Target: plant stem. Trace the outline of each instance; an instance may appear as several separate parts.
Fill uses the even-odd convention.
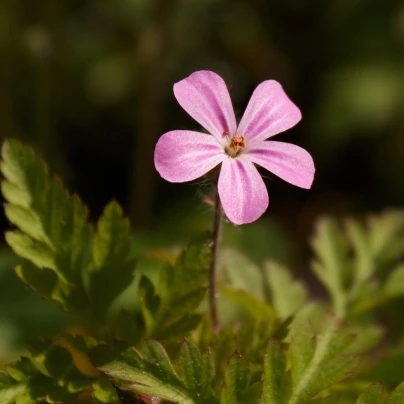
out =
[[[210,266],[209,279],[209,296],[210,312],[211,324],[214,331],[218,331],[219,325],[217,309],[216,290],[217,273],[218,261],[218,249],[221,235],[222,225],[222,208],[218,192],[216,189],[215,207],[214,228],[213,228],[211,248],[212,253],[212,257]]]

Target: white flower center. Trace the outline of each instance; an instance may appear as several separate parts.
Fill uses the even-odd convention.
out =
[[[236,135],[231,138],[229,137],[229,133],[224,131],[223,136],[227,138],[226,139],[225,152],[231,157],[236,157],[240,155],[245,147],[246,147],[246,142],[243,136],[239,134]]]

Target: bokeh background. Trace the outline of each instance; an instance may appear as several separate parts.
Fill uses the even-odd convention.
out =
[[[265,179],[271,198],[270,208],[257,223],[239,228],[227,224],[224,242],[245,251],[257,263],[268,257],[285,263],[305,276],[310,255],[308,240],[316,217],[327,213],[342,217],[402,206],[404,201],[404,3],[399,0],[44,0],[38,2],[2,0],[0,6],[0,138],[19,138],[36,149],[71,190],[77,192],[89,207],[92,219],[96,220],[105,204],[114,197],[122,204],[133,225],[137,247],[168,247],[180,244],[211,224],[212,213],[204,201],[210,190],[203,181],[192,184],[169,184],[160,179],[153,166],[154,145],[161,134],[172,129],[200,129],[175,101],[172,85],[196,70],[207,69],[219,73],[233,89],[232,98],[236,112],[241,115],[255,86],[265,79],[277,79],[303,112],[303,121],[277,139],[301,145],[313,155],[317,172],[312,191],[296,188],[265,172]],[[0,254],[0,353],[40,332],[54,329],[66,321],[57,311],[24,288],[10,269],[16,260],[4,245]],[[10,226],[2,215],[1,226],[5,231]]]

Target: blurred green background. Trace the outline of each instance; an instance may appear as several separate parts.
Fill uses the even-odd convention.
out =
[[[17,137],[35,147],[71,190],[77,192],[90,208],[92,219],[96,220],[105,204],[114,197],[122,204],[133,225],[136,240],[135,248],[170,246],[188,240],[200,230],[210,228],[211,210],[202,202],[210,189],[200,180],[196,185],[167,183],[158,176],[153,165],[154,145],[161,134],[172,129],[198,129],[198,125],[177,104],[172,91],[173,83],[200,69],[214,70],[233,86],[232,98],[237,115],[241,115],[255,86],[265,79],[277,79],[303,112],[303,120],[294,128],[276,139],[301,145],[313,155],[317,170],[313,188],[309,191],[298,189],[265,172],[265,178],[271,198],[270,208],[257,223],[239,228],[227,225],[224,242],[243,249],[257,264],[266,256],[288,264],[297,271],[305,271],[309,249],[307,243],[315,218],[324,213],[346,216],[404,204],[404,3],[398,0],[57,0],[35,2],[3,0],[0,5],[0,137]],[[60,314],[21,285],[10,269],[16,259],[4,248],[0,255],[0,351],[7,351],[11,343],[20,342],[43,330],[45,322],[51,331],[65,321]],[[2,215],[1,225],[4,230],[10,226]]]

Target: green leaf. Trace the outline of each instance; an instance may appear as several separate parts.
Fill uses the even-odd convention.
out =
[[[202,315],[194,312],[198,307],[206,294],[209,264],[211,255],[208,236],[204,236],[192,242],[188,246],[180,255],[174,265],[169,266],[161,271],[157,292],[151,281],[143,275],[139,284],[139,301],[146,328],[146,336],[161,339],[183,338],[196,328],[202,319]]]
[[[367,229],[363,224],[356,220],[351,219],[346,222],[346,233],[352,245],[354,251],[353,262],[353,276],[350,294],[354,297],[359,293],[363,284],[374,272],[376,268],[375,262],[373,258],[373,254],[371,250]]]
[[[92,260],[89,266],[88,272],[89,280],[89,296],[95,312],[96,312],[101,319],[105,320],[109,309],[114,300],[129,286],[133,279],[134,262],[130,255],[131,245],[129,221],[124,218],[122,210],[116,202],[111,202],[105,209],[97,225],[97,232],[94,237],[92,251]]]
[[[356,365],[357,359],[356,355],[351,353],[351,349],[356,337],[348,327],[335,317],[327,313],[317,304],[309,304],[299,311],[293,321],[291,328],[290,344],[286,355],[282,350],[279,344],[271,340],[267,348],[264,367],[264,397],[267,404],[273,403],[288,404],[305,404],[316,398],[321,392],[343,379],[350,374]]]
[[[157,294],[154,286],[152,282],[144,275],[142,275],[139,284],[138,296],[141,309],[146,328],[147,335],[150,335],[153,331],[154,323],[158,310],[160,306],[160,298]]]
[[[77,196],[71,196],[63,187],[59,180],[50,176],[47,167],[43,161],[35,156],[33,150],[14,140],[8,140],[3,144],[1,170],[5,178],[2,184],[2,193],[7,202],[5,208],[6,217],[18,228],[14,231],[7,232],[6,237],[7,242],[16,253],[32,263],[39,269],[50,270],[57,276],[58,288],[51,288],[50,294],[45,296],[56,301],[67,311],[84,312],[88,309],[86,302],[86,296],[82,282],[83,269],[87,266],[86,251],[90,243],[92,230],[87,221],[88,217],[88,212]],[[63,297],[52,294],[54,290],[65,290]],[[42,281],[42,277],[37,270],[38,279],[34,281],[37,288]],[[20,270],[18,274],[24,271]]]
[[[237,351],[231,356],[231,358],[225,373],[225,382],[222,390],[220,404],[255,404],[259,403],[262,394],[260,382],[252,384],[250,382],[251,377],[250,370],[246,362]]]
[[[98,402],[107,404],[114,403],[118,401],[118,399],[115,388],[113,387],[108,378],[106,376],[99,378],[96,382],[92,384],[93,392],[93,397],[98,400]]]
[[[32,356],[36,363],[38,368],[42,374],[51,378],[53,383],[62,388],[65,393],[78,393],[86,389],[92,384],[94,377],[90,377],[82,373],[77,366],[77,358],[75,362],[71,352],[62,346],[54,345],[53,346],[49,340],[42,340],[31,344],[30,351]],[[70,344],[74,344],[74,340],[70,340]],[[78,354],[78,349],[75,350]]]
[[[357,404],[383,404],[384,400],[384,391],[383,386],[379,383],[370,386],[361,394],[357,401]]]
[[[341,318],[345,316],[347,308],[347,302],[348,298],[346,289],[349,279],[351,266],[347,256],[347,244],[343,234],[340,230],[335,222],[330,219],[324,218],[316,224],[316,233],[312,243],[313,248],[315,251],[317,258],[312,265],[313,270],[317,276],[327,289],[332,299],[334,312]]]
[[[144,344],[141,354],[136,348],[123,346],[112,350],[106,346],[99,346],[92,352],[92,357],[94,365],[109,376],[116,378],[125,382],[126,388],[132,390],[142,393],[155,395],[161,398],[181,404],[197,404],[198,402],[194,400],[193,395],[180,379],[170,361],[163,347],[157,341],[148,341]]]
[[[178,258],[174,266],[162,272],[159,285],[159,294],[161,298],[162,306],[165,306],[167,311],[172,310],[178,315],[186,314],[197,308],[205,295],[208,276],[208,271],[211,258],[210,244],[210,237],[207,235],[190,243],[188,246]]]
[[[215,378],[215,388],[219,389],[223,380],[223,376],[227,367],[229,359],[236,349],[236,343],[235,330],[232,325],[222,327],[217,334],[211,334],[211,340],[204,343],[206,349],[212,348],[211,349],[213,353],[213,357],[215,364],[216,373]],[[205,334],[203,337],[210,334],[210,327],[208,331],[205,330]]]
[[[274,310],[268,304],[263,301],[259,300],[249,293],[243,290],[238,290],[227,288],[221,289],[225,296],[226,296],[236,303],[246,311],[250,316],[258,321],[266,321],[270,323],[274,323],[276,316]]]
[[[400,264],[397,268],[394,269],[388,277],[384,286],[384,293],[387,297],[392,298],[396,298],[404,295],[404,264]]]
[[[282,318],[286,318],[293,314],[305,304],[307,300],[307,292],[303,283],[294,279],[288,269],[280,265],[273,262],[265,262],[264,269],[269,284],[273,305],[277,314]]]
[[[264,361],[264,385],[263,383],[264,400],[266,404],[285,404],[287,403],[291,393],[292,383],[290,372],[286,372],[287,362],[286,355],[282,349],[279,342],[275,340],[271,340],[268,345]]]
[[[352,331],[357,335],[356,339],[348,350],[348,352],[353,353],[364,353],[369,351],[377,346],[382,340],[384,336],[385,332],[384,328],[380,326],[372,324],[367,325],[363,325],[351,326]]]
[[[0,373],[0,402],[3,404],[13,404],[18,396],[22,395],[26,390],[26,386],[22,383],[17,382],[11,377],[4,373]]]
[[[404,254],[404,246],[401,241],[404,235],[404,211],[398,211],[390,210],[378,215],[372,216],[367,219],[367,224],[370,243],[370,249],[377,262],[377,268],[385,268],[394,263]]]
[[[216,401],[212,387],[214,376],[214,367],[210,352],[208,352],[202,355],[196,347],[186,340],[181,348],[180,354],[179,371],[186,387],[196,402],[203,404],[214,404]]]
[[[295,330],[293,335],[290,349],[291,359],[291,367],[293,382],[293,389],[291,397],[288,404],[302,404],[314,397],[320,392],[331,385],[345,378],[353,369],[356,365],[357,359],[355,355],[346,353],[354,341],[355,335],[334,317],[328,316],[323,321],[327,323],[319,334],[315,335],[305,326]]]
[[[400,404],[404,403],[404,381],[394,390],[386,400],[384,400],[385,392],[383,386],[379,383],[374,384],[368,387],[359,397],[356,404]]]
[[[50,340],[42,340],[36,341],[29,347],[30,357],[22,357],[17,361],[10,364],[5,368],[9,375],[2,373],[1,375],[9,381],[12,381],[18,387],[15,399],[17,403],[35,403],[44,401],[49,403],[62,402],[72,402],[83,392],[89,389],[99,373],[92,365],[88,358],[85,359],[86,354],[79,352],[81,339],[71,338],[63,342],[63,338],[58,340],[59,345],[52,344]],[[87,371],[90,366],[92,372]],[[61,346],[66,345],[69,349]],[[86,368],[86,359],[88,365]]]
[[[386,402],[386,404],[400,404],[404,403],[404,382],[403,382],[392,392],[390,396]]]

